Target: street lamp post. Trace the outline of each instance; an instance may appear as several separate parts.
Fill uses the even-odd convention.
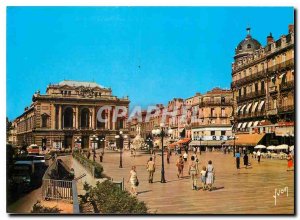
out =
[[[100,155],[100,162],[103,162],[104,151],[105,145],[105,135],[100,135],[99,138],[100,138],[100,142],[102,147],[102,153]]]
[[[96,155],[96,151],[95,146],[99,139],[98,138],[96,135],[94,135],[89,139],[92,141],[93,147],[93,161],[95,161]]]
[[[233,156],[234,157],[235,157],[236,149],[236,141],[235,143],[236,139],[237,139],[239,138],[234,135],[233,137],[234,143]]]
[[[162,148],[162,160],[161,177],[161,183],[166,183],[165,177],[164,164],[164,146],[163,141],[164,137],[167,137],[171,135],[172,133],[172,129],[168,128],[163,124],[165,123],[161,123],[160,126],[161,127],[157,129],[153,129],[152,132],[153,135],[161,138]]]
[[[199,148],[200,154],[201,156],[201,145],[202,137],[199,138],[200,143]]]
[[[153,148],[152,150],[153,146],[152,144],[151,144],[153,140],[150,135],[149,135],[146,140],[147,144],[148,142],[148,147],[150,151],[150,154],[152,154]]]
[[[81,142],[81,138],[80,137],[76,137],[75,142],[78,144],[82,143]],[[77,147],[78,151],[79,150],[77,146],[76,147],[75,146],[75,150],[76,148]]]
[[[123,137],[123,131],[119,131],[119,135],[118,133],[115,137],[117,141],[118,139],[120,151],[120,161],[119,168],[123,168],[122,163],[122,154],[123,146],[124,138],[127,138],[127,135],[124,135]]]

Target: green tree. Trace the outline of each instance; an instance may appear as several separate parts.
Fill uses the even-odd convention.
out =
[[[113,214],[147,214],[148,209],[144,202],[140,202],[137,198],[130,195],[127,191],[123,191],[118,187],[108,180],[100,184],[99,181],[94,188],[86,183],[85,183],[84,187],[86,194],[78,197],[81,197],[80,206],[82,207],[88,203],[92,208],[94,213]]]
[[[56,206],[51,208],[49,207],[42,206],[40,201],[37,201],[33,206],[31,212],[32,213],[59,213],[63,210],[61,210],[58,208]]]

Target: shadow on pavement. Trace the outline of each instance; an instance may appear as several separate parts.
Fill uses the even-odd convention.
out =
[[[139,194],[141,194],[153,191],[151,190],[144,190],[146,191],[141,191],[137,193]]]

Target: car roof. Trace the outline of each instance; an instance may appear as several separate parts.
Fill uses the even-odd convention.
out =
[[[16,160],[15,165],[32,165],[33,162],[31,161],[17,161]]]

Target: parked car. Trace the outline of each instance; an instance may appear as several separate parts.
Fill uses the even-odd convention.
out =
[[[40,147],[35,144],[31,144],[31,145],[27,147],[27,150],[28,154],[37,155],[41,154],[40,153]]]

